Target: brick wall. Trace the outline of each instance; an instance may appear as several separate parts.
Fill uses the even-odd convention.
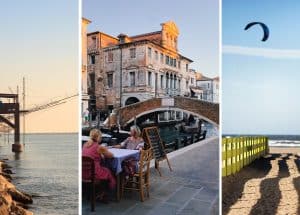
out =
[[[193,113],[197,115],[200,115],[210,120],[216,124],[219,125],[219,104],[211,103],[195,99],[188,98],[182,97],[175,97],[174,100],[174,108],[179,108],[183,110],[186,110]],[[117,113],[121,114],[120,115],[120,121],[121,127],[131,119],[140,114],[147,111],[150,111],[157,108],[161,108],[161,98],[155,98],[153,99],[152,99],[130,105],[117,110]]]

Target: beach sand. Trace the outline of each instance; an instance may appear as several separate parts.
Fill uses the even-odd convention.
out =
[[[223,214],[300,214],[300,148],[280,148],[270,147],[270,154],[253,162],[234,175],[222,178],[222,208]]]
[[[270,147],[270,151],[268,151],[272,154],[273,153],[291,153],[300,155],[300,147]]]

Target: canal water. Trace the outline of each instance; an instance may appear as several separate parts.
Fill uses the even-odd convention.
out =
[[[78,214],[78,134],[28,134],[25,138],[26,142],[25,151],[17,155],[11,152],[11,143],[4,142],[4,137],[0,137],[0,158],[8,158],[7,163],[14,168],[11,170],[16,174],[13,174],[13,183],[21,190],[34,196],[32,205],[29,205],[29,210],[37,214],[56,214]]]
[[[171,142],[178,138],[180,136],[186,136],[190,135],[183,132],[181,132],[173,126],[164,126],[159,128],[161,138],[162,138],[166,143]],[[206,136],[206,138],[210,137],[217,136],[219,135],[218,130],[216,127],[209,123],[204,122],[204,127],[203,125],[202,129],[207,131]]]

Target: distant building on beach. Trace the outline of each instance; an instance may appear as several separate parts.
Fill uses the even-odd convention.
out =
[[[82,87],[81,91],[82,93],[82,98],[81,107],[82,111],[85,111],[88,107],[88,103],[89,97],[88,93],[87,74],[87,64],[88,66],[87,59],[88,58],[87,51],[87,25],[91,23],[91,21],[85,18],[82,18],[81,39],[82,37],[82,69],[81,67],[82,75],[81,85]]]
[[[207,77],[200,73],[197,73],[196,82],[197,89],[199,89],[203,92],[200,93],[198,98],[209,102],[219,103],[219,77],[211,78]]]
[[[116,37],[98,31],[87,34],[88,74],[88,90],[90,95],[96,95],[96,108],[103,109],[111,109],[122,106],[128,105],[155,97],[180,96],[192,96],[191,87],[196,87],[196,72],[189,69],[189,65],[194,61],[180,54],[178,50],[178,40],[179,30],[174,22],[170,21],[161,24],[161,30],[157,31],[133,36],[129,36],[125,34],[120,34]]]

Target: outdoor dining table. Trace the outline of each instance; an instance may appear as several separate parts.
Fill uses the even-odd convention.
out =
[[[117,181],[117,188],[116,197],[118,202],[120,199],[120,193],[121,185],[120,174],[122,171],[122,163],[126,158],[133,157],[138,161],[140,153],[139,150],[122,149],[114,148],[110,148],[108,149],[114,156],[114,157],[110,159],[108,159],[109,165],[112,171],[115,173]]]

